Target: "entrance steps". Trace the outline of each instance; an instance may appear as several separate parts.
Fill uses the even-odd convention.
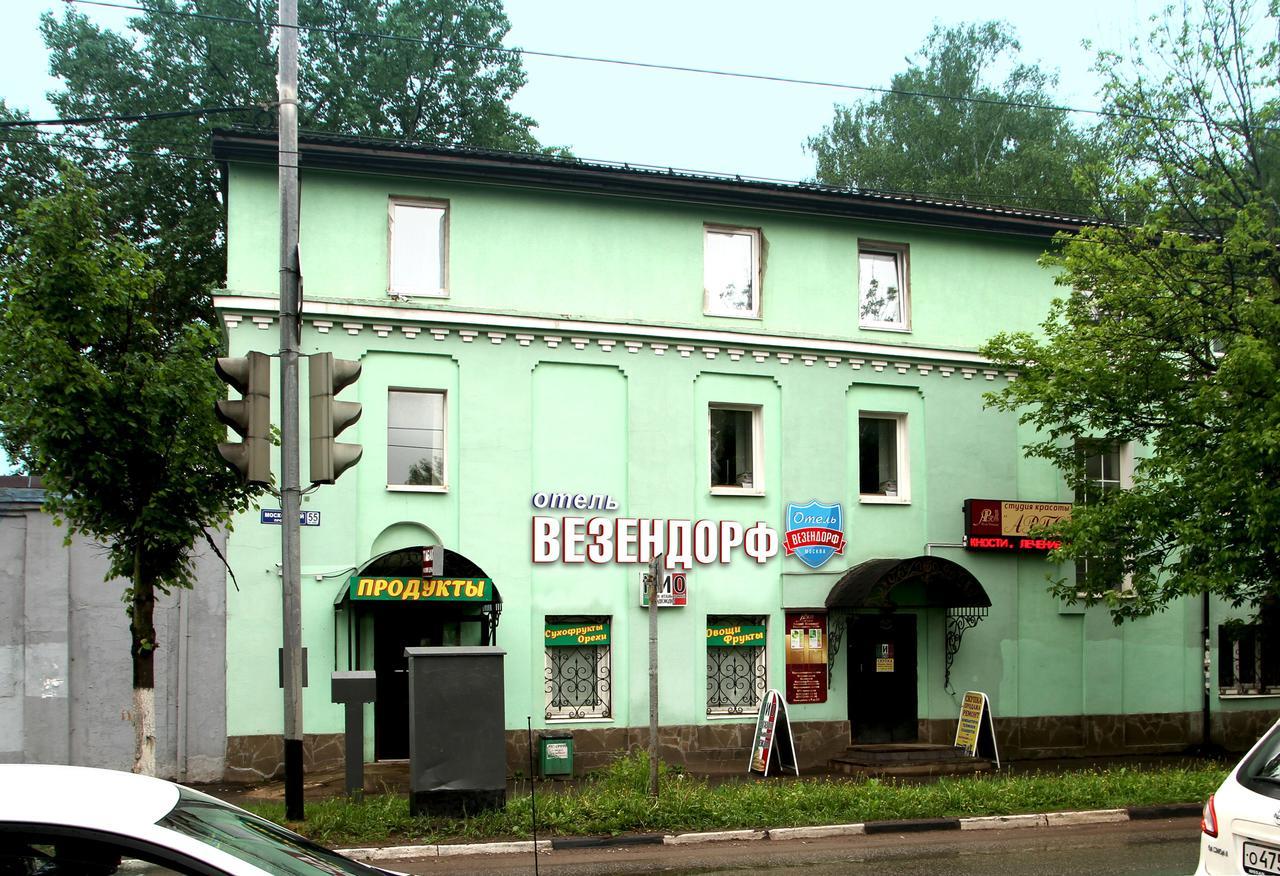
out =
[[[843,754],[829,760],[828,767],[833,772],[871,777],[893,776],[900,777],[918,777],[972,774],[991,770],[993,764],[987,759],[971,757],[953,746],[915,743],[850,745]]]

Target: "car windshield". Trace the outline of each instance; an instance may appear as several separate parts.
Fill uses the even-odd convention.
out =
[[[1277,723],[1263,741],[1241,765],[1236,777],[1242,784],[1258,793],[1273,797],[1280,798],[1280,723]]]
[[[383,876],[383,872],[346,858],[271,822],[227,805],[213,798],[182,788],[177,805],[157,823],[161,826],[192,837],[244,861],[283,876],[374,876]]]

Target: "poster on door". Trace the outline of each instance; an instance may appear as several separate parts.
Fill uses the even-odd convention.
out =
[[[895,672],[894,643],[876,643],[875,666],[876,673],[890,673]]]
[[[828,688],[827,619],[826,613],[814,612],[787,612],[786,617],[787,646],[785,652],[786,702],[793,704],[826,703]]]

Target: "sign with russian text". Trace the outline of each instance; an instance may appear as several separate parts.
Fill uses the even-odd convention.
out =
[[[283,513],[281,509],[260,509],[260,524],[281,525],[283,518]],[[319,526],[322,512],[299,510],[299,525],[304,526]]]
[[[786,556],[794,556],[811,568],[817,569],[837,554],[843,554],[845,545],[841,505],[837,503],[827,504],[814,500],[804,504],[789,503],[787,507],[786,527],[783,542]]]
[[[769,689],[762,700],[758,714],[749,763],[749,772],[767,776],[771,768],[776,772],[790,771],[798,775],[798,766],[785,702],[776,689]]]
[[[687,605],[688,597],[688,574],[683,572],[672,572],[662,575],[657,588],[657,607],[682,607]],[[647,573],[640,573],[640,607],[647,607],[649,603],[648,596]]]
[[[606,622],[591,622],[593,623],[553,624],[545,624],[544,646],[553,647],[606,646],[610,644],[610,625]]]
[[[632,518],[533,516],[532,521],[532,562],[536,564],[553,563],[576,564],[648,564],[657,556],[664,556],[665,569],[689,571],[695,564],[726,564],[740,551],[761,565],[778,553],[778,533],[761,521],[749,526],[733,521]]]
[[[827,617],[824,613],[812,612],[787,612],[786,617],[787,641],[785,664],[786,686],[786,702],[793,704],[810,704],[826,702],[828,685],[827,672]]]
[[[349,595],[352,600],[372,600],[493,602],[493,581],[488,578],[434,578],[351,576],[349,587]]]
[[[972,551],[1025,552],[1047,552],[1061,547],[1061,539],[1042,536],[1041,531],[1071,517],[1072,503],[979,499],[967,499],[964,504],[965,526],[965,548]]]
[[[766,644],[766,627],[762,625],[738,625],[707,626],[707,645],[711,647],[743,647],[762,646]]]
[[[998,769],[999,763],[990,704],[985,693],[977,691],[967,691],[963,699],[953,747],[961,749],[967,754],[976,757],[981,749],[984,755],[993,759]]]

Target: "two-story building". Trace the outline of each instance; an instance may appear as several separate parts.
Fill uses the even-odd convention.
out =
[[[338,755],[343,713],[328,698],[332,670],[376,669],[379,699],[367,709],[369,759],[405,758],[408,750],[403,649],[408,645],[497,645],[505,650],[505,704],[511,766],[523,766],[525,725],[572,731],[580,765],[591,766],[647,738],[648,630],[640,583],[649,561],[660,555],[665,601],[659,616],[660,719],[665,758],[690,762],[745,761],[757,707],[767,688],[784,690],[802,764],[822,761],[854,742],[951,742],[964,690],[989,694],[1003,754],[1014,757],[1171,750],[1199,741],[1207,708],[1221,741],[1255,732],[1278,691],[1240,675],[1206,692],[1202,634],[1230,613],[1187,600],[1156,616],[1116,627],[1105,609],[1066,604],[1047,594],[1047,578],[1074,572],[1045,562],[1046,542],[1025,535],[1074,500],[1054,468],[1021,452],[1030,437],[1014,416],[984,408],[984,394],[1011,380],[976,352],[998,330],[1035,329],[1057,290],[1037,257],[1080,220],[1016,210],[537,157],[413,147],[378,141],[304,135],[301,150],[302,349],[360,361],[363,375],[339,397],[363,404],[363,419],[340,438],[364,445],[360,464],[305,498],[302,537],[303,634],[310,680],[304,699],[308,754],[317,762]],[[226,551],[237,580],[227,593],[227,774],[269,773],[280,760],[281,700],[276,669],[280,642],[279,529],[253,515],[238,521]],[[215,301],[234,354],[277,351],[278,205],[274,135],[221,131],[213,146],[226,167],[228,279]],[[1090,446],[1098,486],[1121,485],[1133,462],[1129,448]]]

